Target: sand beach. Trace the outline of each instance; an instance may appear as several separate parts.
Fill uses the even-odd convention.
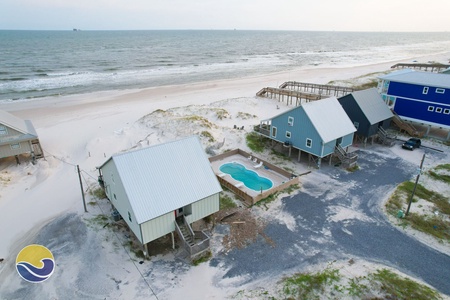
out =
[[[90,299],[174,299],[182,294],[185,299],[224,299],[247,287],[270,286],[279,279],[278,274],[254,281],[244,277],[222,277],[226,272],[227,266],[203,264],[198,267],[190,267],[177,260],[173,253],[158,256],[141,265],[135,263],[121,247],[113,243],[113,236],[85,225],[81,220],[91,219],[101,212],[98,207],[88,205],[88,213],[84,213],[76,169],[79,164],[86,183],[95,185],[98,173],[96,168],[113,154],[131,149],[157,144],[197,133],[202,130],[192,124],[181,124],[170,120],[152,118],[152,113],[159,110],[168,111],[169,115],[198,114],[209,118],[218,126],[211,131],[216,141],[226,140],[223,149],[247,148],[244,137],[259,121],[291,108],[272,99],[258,98],[254,95],[263,87],[278,87],[281,83],[291,80],[322,84],[332,81],[347,82],[363,82],[382,72],[388,71],[394,63],[415,61],[423,62],[434,61],[448,64],[450,52],[430,57],[418,57],[372,65],[347,68],[312,68],[253,77],[133,90],[110,91],[30,100],[9,101],[0,104],[0,108],[18,117],[33,121],[46,156],[34,165],[28,159],[22,159],[21,165],[16,165],[14,158],[0,159],[0,258],[5,259],[0,264],[0,299],[17,299],[26,293],[31,293],[30,299],[68,299],[72,297]],[[58,258],[55,274],[44,284],[31,286],[18,277],[15,268],[15,261],[18,251],[26,245],[35,242],[48,243],[56,253],[67,253]],[[51,222],[64,220],[73,226],[60,236],[46,236],[42,229]],[[293,218],[274,204],[274,210],[278,210],[278,221],[293,229],[296,225]],[[347,271],[353,274],[364,274],[364,269],[373,268],[372,264],[361,260]],[[210,107],[224,107],[231,116],[220,120],[207,112]],[[221,252],[220,233],[213,242],[213,255]],[[415,162],[420,159],[419,151],[406,154],[406,161]],[[236,117],[240,111],[257,116],[246,119]],[[242,131],[232,130],[235,124],[245,127]],[[153,120],[151,126],[144,122],[145,118]],[[204,148],[210,145],[208,141],[202,140]]]

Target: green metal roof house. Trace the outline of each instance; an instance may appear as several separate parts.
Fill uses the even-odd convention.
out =
[[[209,247],[209,238],[202,232],[194,232],[191,227],[192,223],[214,213],[219,210],[219,194],[222,190],[197,136],[193,136],[188,138],[114,155],[99,167],[99,181],[103,187],[108,198],[113,206],[123,218],[147,252],[147,243],[165,235],[177,231],[187,252],[192,256],[204,251]]]
[[[321,159],[325,157],[329,157],[331,163],[331,157],[334,155],[340,159],[343,163],[350,164],[356,163],[356,158],[348,154],[345,149],[351,145],[353,140],[353,136],[356,129],[335,96],[326,99],[310,102],[294,108],[271,118],[260,122],[259,128],[256,128],[257,132],[288,147],[299,150],[299,160],[302,151],[310,154],[310,159],[316,158],[317,167],[320,167]]]

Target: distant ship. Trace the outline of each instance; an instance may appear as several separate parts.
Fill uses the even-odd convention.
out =
[[[81,31],[81,29],[73,28],[73,31]]]

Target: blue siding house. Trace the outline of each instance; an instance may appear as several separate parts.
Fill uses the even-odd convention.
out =
[[[286,147],[294,148],[299,150],[299,160],[302,151],[308,153],[311,160],[311,155],[319,168],[323,157],[329,157],[331,162],[332,155],[336,155],[343,162],[345,161],[350,163],[349,159],[356,163],[356,158],[348,155],[345,149],[352,144],[355,127],[336,98],[332,97],[327,99],[307,103],[289,110],[270,119],[261,121],[257,131],[275,141],[282,143]]]
[[[439,73],[421,72],[408,69],[398,71],[379,77],[378,91],[386,102],[401,118],[405,120],[442,128],[450,129],[450,75]]]

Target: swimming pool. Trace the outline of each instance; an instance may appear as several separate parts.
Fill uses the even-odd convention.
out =
[[[273,184],[271,180],[267,178],[259,176],[260,175],[256,172],[248,169],[243,165],[239,163],[235,162],[227,163],[220,166],[219,170],[224,173],[228,174],[234,179],[241,182],[248,188],[256,191],[267,190],[272,188]]]

